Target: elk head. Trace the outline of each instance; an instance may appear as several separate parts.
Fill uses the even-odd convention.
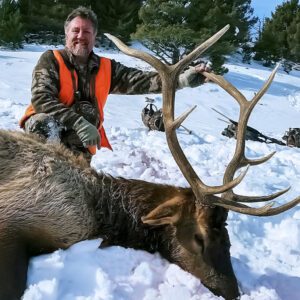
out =
[[[171,152],[182,173],[192,188],[171,197],[142,218],[143,222],[152,226],[159,226],[166,225],[173,234],[173,239],[168,242],[171,246],[166,251],[165,257],[175,262],[189,272],[196,276],[214,293],[228,299],[234,299],[239,296],[238,285],[231,265],[229,248],[230,243],[226,227],[226,222],[228,210],[255,216],[269,216],[278,214],[291,208],[300,202],[300,197],[276,208],[272,208],[273,203],[257,208],[242,204],[246,202],[262,202],[271,200],[285,193],[288,189],[283,190],[268,196],[256,197],[238,195],[233,192],[233,188],[237,186],[245,176],[249,166],[260,164],[272,157],[274,153],[256,160],[245,158],[245,136],[248,120],[253,109],[270,85],[275,75],[276,68],[272,73],[262,88],[256,94],[253,99],[249,101],[233,86],[222,77],[209,72],[201,72],[207,78],[220,86],[236,100],[240,107],[236,146],[235,152],[225,171],[222,186],[206,186],[198,176],[190,164],[181,148],[176,135],[176,129],[196,107],[194,107],[175,119],[174,114],[175,92],[179,75],[183,69],[217,41],[229,28],[228,25],[199,46],[179,62],[173,65],[166,65],[150,54],[130,48],[115,37],[108,34],[105,35],[113,41],[120,50],[126,54],[144,60],[154,67],[160,75],[162,81],[163,113],[167,141]],[[235,171],[247,165],[247,169],[234,179]],[[164,255],[164,249],[160,252]]]

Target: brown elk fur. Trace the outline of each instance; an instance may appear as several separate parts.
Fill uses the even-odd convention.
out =
[[[35,137],[20,132],[0,130],[0,299],[11,300],[20,299],[26,286],[26,277],[29,258],[34,255],[51,251],[60,248],[65,249],[78,241],[100,237],[104,238],[101,247],[119,245],[154,252],[158,251],[162,256],[198,277],[209,288],[215,293],[229,299],[233,299],[238,296],[237,282],[231,266],[229,250],[230,246],[229,239],[225,226],[228,211],[219,207],[211,208],[207,207],[201,208],[196,207],[194,196],[190,188],[183,188],[115,177],[94,171],[83,158],[74,156],[63,145],[47,144]]]

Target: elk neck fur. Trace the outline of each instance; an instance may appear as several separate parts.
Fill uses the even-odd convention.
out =
[[[5,207],[0,207],[1,215],[15,223],[11,225],[32,232],[37,230],[37,234],[47,235],[55,240],[53,247],[67,248],[75,242],[85,239],[103,237],[102,246],[117,245],[142,249],[152,252],[161,251],[158,247],[163,244],[165,228],[158,227],[154,228],[142,223],[141,218],[162,203],[173,197],[194,198],[190,188],[183,188],[131,179],[116,178],[90,168],[83,158],[74,156],[64,147],[60,145],[49,145],[41,143],[37,138],[18,132],[2,132],[1,136],[0,165],[0,180],[1,184],[0,193],[6,197],[0,203],[5,200]],[[171,232],[168,232],[168,244]],[[39,224],[39,229],[34,228]],[[189,199],[192,207],[193,202]]]

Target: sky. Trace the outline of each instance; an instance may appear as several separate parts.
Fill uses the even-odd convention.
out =
[[[159,255],[117,246],[99,249],[101,238],[89,241],[83,241],[66,250],[58,250],[52,253],[31,258],[27,286],[23,300],[203,300],[219,299],[203,286],[199,280],[175,265],[163,259]],[[260,218],[230,212],[227,222],[231,245],[231,258],[242,296],[240,300],[299,300],[300,288],[300,205],[278,216]],[[153,182],[187,186],[187,182],[179,171],[166,144],[164,133],[151,131],[144,127],[140,117],[147,96],[154,98],[157,106],[161,108],[162,100],[160,94],[148,95],[110,95],[105,108],[105,128],[114,150],[100,149],[93,158],[91,166],[96,170],[127,178],[136,178]],[[197,108],[183,124],[192,131],[192,135],[179,128],[177,134],[181,145],[200,178],[208,185],[220,185],[225,168],[234,153],[235,141],[221,135],[222,130],[227,126],[211,108],[217,109],[236,121],[238,117],[238,105],[224,90],[212,83],[207,83],[199,87],[182,89],[176,93],[176,116],[197,104]],[[259,158],[276,150],[275,156],[265,164],[250,168],[245,178],[236,189],[237,193],[249,195],[267,195],[291,185],[291,190],[274,201],[276,206],[300,195],[300,149],[251,141],[246,141],[246,157]],[[27,44],[24,49],[16,51],[0,50],[0,129],[19,130],[18,122],[30,100],[31,72],[40,55],[50,47]],[[274,138],[281,139],[288,127],[299,127],[300,99],[300,72],[293,71],[288,75],[280,69],[269,89],[255,108],[249,122],[250,126]],[[247,99],[251,99],[269,77],[271,70],[256,63],[243,64],[238,56],[230,57],[226,66],[230,71],[224,76],[243,93]],[[129,66],[150,70],[147,64],[116,51],[96,49],[97,54],[115,59]]]
[[[262,19],[266,17],[270,17],[271,16],[271,12],[274,12],[277,6],[287,1],[279,0],[252,0],[251,3],[251,4],[254,9],[254,13],[261,19]]]

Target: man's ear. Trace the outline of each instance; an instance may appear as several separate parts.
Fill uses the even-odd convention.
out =
[[[182,197],[178,196],[175,196],[163,203],[158,206],[145,216],[144,215],[141,219],[143,223],[156,226],[160,225],[175,224],[180,219],[182,212],[182,206],[184,202],[185,204],[186,199]]]

